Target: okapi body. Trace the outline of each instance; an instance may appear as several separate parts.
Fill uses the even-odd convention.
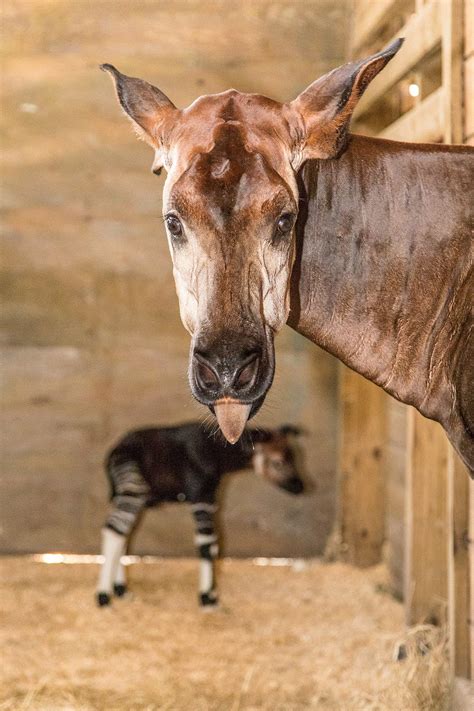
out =
[[[401,401],[416,407],[422,414],[441,423],[468,468],[474,471],[474,356],[473,323],[474,290],[473,263],[474,194],[473,151],[469,147],[402,143],[353,135],[345,152],[336,160],[307,161],[300,175],[300,193],[302,204],[297,232],[297,256],[292,277],[292,298],[288,324]]]
[[[472,266],[474,193],[474,151],[471,147],[406,144],[350,135],[349,126],[353,110],[367,86],[401,47],[401,39],[378,54],[338,68],[313,83],[293,101],[282,104],[262,96],[231,91],[199,98],[185,110],[178,110],[162,92],[146,82],[123,75],[111,65],[103,65],[115,81],[119,102],[139,133],[155,150],[154,172],[167,168],[163,208],[182,320],[192,337],[189,376],[193,396],[215,414],[225,436],[232,443],[238,440],[248,418],[258,411],[272,383],[274,368],[273,337],[286,322],[394,396],[441,423],[472,475],[474,471],[474,429],[472,311],[474,291]]]
[[[215,521],[218,503],[217,496],[222,477],[247,467],[253,467],[255,474],[293,495],[303,493],[304,485],[296,466],[293,440],[301,431],[290,425],[268,430],[247,430],[236,446],[232,447],[221,437],[211,437],[201,423],[193,422],[173,427],[149,428],[130,432],[117,443],[106,458],[105,468],[110,483],[112,507],[102,531],[102,554],[104,558],[98,581],[97,600],[100,606],[109,605],[113,593],[121,597],[126,591],[125,572],[120,560],[126,549],[128,539],[144,510],[168,502],[186,502],[191,508],[196,526],[195,543],[200,559],[199,601],[202,606],[216,605],[218,601],[215,582],[214,561],[218,553],[218,540]]]

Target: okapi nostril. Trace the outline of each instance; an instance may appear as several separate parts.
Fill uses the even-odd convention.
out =
[[[258,369],[259,362],[259,358],[255,355],[251,361],[251,362],[246,364],[239,372],[235,381],[235,386],[240,387],[245,387],[249,385],[255,377]]]
[[[196,371],[197,369],[197,374],[200,381],[204,386],[210,388],[220,384],[218,378],[212,369],[212,368],[199,361],[198,360]]]

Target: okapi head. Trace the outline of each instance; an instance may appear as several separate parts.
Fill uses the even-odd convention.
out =
[[[213,411],[225,436],[232,444],[238,440],[248,418],[258,411],[272,382],[274,371],[274,335],[285,324],[289,311],[289,284],[295,253],[295,228],[299,204],[297,172],[307,159],[336,159],[345,149],[351,116],[359,98],[373,78],[397,52],[403,40],[397,40],[385,50],[366,59],[344,65],[321,77],[290,103],[279,103],[263,96],[232,91],[200,97],[187,108],[179,110],[159,89],[140,79],[125,76],[110,64],[101,65],[114,79],[119,102],[141,137],[155,149],[154,173],[167,169],[163,203],[163,212],[173,264],[182,322],[192,336],[189,378],[194,397]]]
[[[282,489],[292,494],[302,494],[305,490],[305,485],[298,469],[297,460],[297,450],[295,441],[302,433],[301,429],[292,425],[285,425],[277,429],[265,430],[252,430],[251,435],[254,451],[252,461],[255,473],[259,476]]]

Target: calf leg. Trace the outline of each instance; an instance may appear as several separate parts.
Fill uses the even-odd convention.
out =
[[[113,581],[115,576],[116,570],[120,563],[120,559],[125,550],[127,537],[106,526],[102,530],[102,550],[103,562],[100,571],[97,589],[97,602],[100,606],[109,605],[112,593]]]
[[[119,559],[124,554],[128,537],[135,526],[138,518],[146,505],[150,491],[135,462],[131,461],[116,465],[112,463],[108,471],[113,489],[113,506],[102,531],[102,553],[104,560],[100,573],[97,590],[97,601],[100,606],[109,604],[113,589],[118,596],[123,595],[126,589],[125,584],[124,572]]]
[[[218,598],[216,590],[215,575],[215,560],[218,554],[218,543],[214,528],[214,515],[216,508],[213,504],[203,503],[199,503],[192,506],[192,510],[195,522],[196,529],[195,536],[195,542],[200,558],[199,593],[199,601],[202,606],[214,606],[218,604]]]
[[[116,570],[114,580],[114,584],[113,589],[116,596],[120,597],[124,596],[127,591],[127,583],[126,578],[125,567],[120,560]]]

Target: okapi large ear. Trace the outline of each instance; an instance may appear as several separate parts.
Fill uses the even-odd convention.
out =
[[[166,124],[171,125],[170,118],[175,118],[179,111],[164,93],[144,80],[124,75],[111,64],[103,64],[99,67],[110,74],[115,85],[118,100],[125,113],[131,120],[137,134],[156,150],[156,154],[152,169],[154,173],[158,174],[166,163],[166,147],[165,132]]]
[[[291,103],[290,107],[297,112],[304,127],[298,131],[303,136],[294,153],[293,166],[296,170],[305,160],[313,158],[334,158],[341,154],[346,145],[350,119],[358,101],[371,81],[380,72],[399,50],[404,40],[399,38],[382,51],[367,58],[346,64],[323,76],[312,84]]]

